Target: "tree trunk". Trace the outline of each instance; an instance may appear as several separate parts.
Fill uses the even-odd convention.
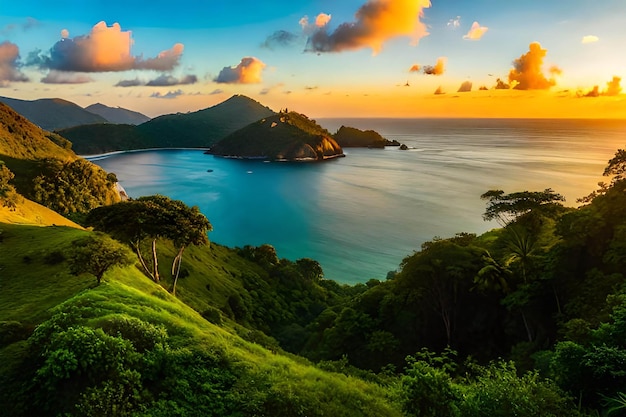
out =
[[[152,249],[153,273],[153,277],[154,281],[158,283],[160,280],[160,278],[158,270],[158,261],[156,249],[156,239],[153,239],[152,244]]]
[[[138,258],[146,274],[153,280],[155,280],[153,273],[151,272],[146,263],[141,253],[141,250],[139,245],[139,241],[132,243],[135,248]]]
[[[185,249],[185,246],[182,246],[179,251],[177,255],[174,259],[172,265],[172,276],[174,277],[172,289],[172,294],[176,296],[176,289],[177,281],[179,276],[183,253]]]
[[[527,333],[528,341],[531,342],[532,342],[532,333],[531,331],[524,312],[523,309],[520,308],[520,310],[525,328]]]

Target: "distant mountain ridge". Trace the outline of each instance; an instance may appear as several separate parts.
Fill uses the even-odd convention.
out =
[[[99,115],[89,112],[76,104],[59,98],[31,100],[23,100],[4,97],[0,97],[0,102],[4,103],[36,125],[46,130],[52,131],[80,125],[100,123],[108,123],[107,119]]]
[[[80,126],[62,130],[58,132],[72,142],[74,151],[79,154],[85,155],[103,153],[124,150],[158,148],[208,148],[228,135],[245,126],[263,118],[277,114],[269,108],[250,98],[242,95],[235,95],[227,100],[214,106],[196,112],[164,115],[137,126],[125,125],[104,124]]]
[[[146,122],[150,120],[150,117],[138,112],[119,107],[110,107],[100,103],[96,103],[86,107],[85,110],[102,117],[111,123],[118,124],[125,124],[138,125]]]

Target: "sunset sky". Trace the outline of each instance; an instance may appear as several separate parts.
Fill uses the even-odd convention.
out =
[[[622,91],[622,77],[626,77],[626,0],[503,1],[499,0],[271,0],[208,1],[26,0],[15,2],[0,0],[0,95],[27,100],[58,97],[86,106],[97,102],[136,110],[152,117],[165,113],[195,111],[218,103],[235,94],[245,94],[276,110],[286,107],[314,117],[569,117],[626,118],[626,92]]]

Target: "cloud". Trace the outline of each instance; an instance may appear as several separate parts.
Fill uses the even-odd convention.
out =
[[[332,17],[333,16],[329,14],[321,13],[316,16],[314,23],[309,23],[309,17],[305,16],[300,19],[299,23],[302,28],[303,33],[308,36],[323,28],[328,25]]]
[[[452,28],[454,29],[458,29],[460,26],[461,18],[460,16],[456,16],[456,18],[452,19],[451,19],[448,21],[447,26]]]
[[[445,71],[446,58],[445,57],[442,57],[438,58],[437,62],[434,66],[428,65],[424,66],[423,69],[423,73],[427,75],[433,75],[437,76],[442,75]]]
[[[41,26],[41,23],[36,19],[31,17],[27,17],[22,23],[18,24],[13,23],[6,26],[0,30],[0,35],[9,36],[13,32],[19,29],[25,32],[36,27]]]
[[[529,45],[529,51],[513,61],[514,69],[511,70],[508,77],[509,83],[514,84],[514,89],[523,90],[537,90],[548,89],[557,83],[553,78],[549,79],[543,74],[542,69],[544,59],[547,53],[547,49],[543,49],[538,42],[534,42]],[[554,66],[549,71],[554,75],[560,72],[559,68]]]
[[[592,35],[586,35],[588,36],[584,36],[581,41],[582,44],[586,44],[595,43],[599,41],[599,37]]]
[[[593,89],[588,92],[589,93],[584,94],[584,97],[600,97],[599,86],[594,86]]]
[[[445,93],[440,85],[435,91],[434,94],[437,95],[441,95],[445,94]]]
[[[267,65],[257,58],[253,57],[244,57],[236,67],[224,67],[213,81],[220,83],[249,84],[262,82],[262,71]]]
[[[89,34],[70,38],[68,31],[64,29],[61,33],[62,39],[53,45],[49,56],[41,55],[28,60],[30,64],[36,64],[43,68],[72,72],[103,72],[124,71],[134,69],[141,69],[163,71],[169,71],[178,65],[183,52],[184,46],[178,42],[170,49],[159,53],[157,57],[147,59],[132,56],[130,52],[133,41],[130,31],[123,31],[117,22],[109,27],[103,20],[93,27]]]
[[[151,81],[145,84],[148,86],[165,86],[186,85],[193,84],[197,82],[198,80],[197,76],[193,75],[187,75],[179,79],[171,75],[164,74]]]
[[[94,80],[84,73],[66,72],[62,71],[50,70],[46,76],[40,80],[41,82],[47,84],[81,84],[88,83]]]
[[[168,91],[167,93],[163,94],[159,92],[156,92],[150,95],[151,98],[166,99],[174,99],[178,97],[179,96],[184,95],[184,92],[180,89],[179,89],[175,91]]]
[[[217,89],[213,90],[213,91],[208,94],[210,95],[218,95],[224,93],[224,90],[220,89]]]
[[[328,29],[329,14],[327,20],[317,18],[315,24],[316,28],[308,38],[306,51],[313,52],[336,52],[366,48],[371,48],[374,54],[379,53],[385,42],[390,39],[401,36],[411,37],[412,44],[416,44],[422,38],[428,35],[426,25],[420,21],[424,9],[431,6],[430,0],[368,0],[356,13],[354,22],[341,23],[332,33]],[[311,28],[306,19],[307,26],[303,26],[304,30]],[[324,26],[317,26],[323,22]]]
[[[603,94],[609,96],[615,96],[620,94],[622,90],[621,83],[621,77],[615,76],[614,76],[612,80],[608,82],[607,83],[607,90],[604,91]]]
[[[19,49],[17,45],[7,41],[0,43],[0,86],[7,86],[11,82],[24,82],[29,80],[27,76],[22,73],[19,69]]]
[[[421,68],[420,65],[416,64],[414,64],[409,70],[409,72],[414,73],[419,72]]]
[[[622,90],[621,83],[621,77],[614,76],[612,80],[607,83],[607,89],[601,92],[598,85],[594,86],[593,89],[586,93],[579,92],[578,95],[580,97],[590,97],[611,96],[615,96],[620,94]]]
[[[293,33],[283,30],[279,30],[268,36],[265,41],[261,45],[261,47],[273,50],[278,47],[287,47],[293,45],[299,38],[299,36]]]
[[[261,95],[268,95],[276,90],[281,88],[285,86],[284,85],[283,83],[279,83],[272,86],[264,88],[260,92]]]
[[[484,86],[481,86],[479,87],[479,91],[487,91],[488,89],[487,87],[483,85]]]
[[[472,82],[470,81],[467,81],[463,82],[457,91],[458,92],[471,92],[472,88]]]
[[[488,27],[482,26],[481,26],[476,20],[472,25],[469,31],[466,35],[463,36],[463,39],[474,40],[478,40],[482,38],[484,34],[488,31]]]
[[[136,78],[132,80],[121,80],[114,86],[118,87],[128,87],[141,86],[146,84],[141,80],[138,78]]]
[[[496,81],[496,84],[494,88],[497,90],[506,89],[511,89],[510,84],[508,84],[501,79],[499,77]]]

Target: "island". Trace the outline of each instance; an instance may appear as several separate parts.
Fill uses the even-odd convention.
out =
[[[383,148],[386,146],[400,146],[401,144],[395,140],[391,141],[383,137],[377,132],[373,130],[365,130],[365,131],[352,127],[347,127],[342,125],[335,134],[334,138],[341,147],[358,147],[379,148]]]
[[[206,153],[223,157],[242,159],[253,159],[273,161],[293,161],[298,162],[321,161],[345,156],[341,147],[328,131],[303,114],[282,110],[277,114],[264,118],[232,133],[212,146]]]

